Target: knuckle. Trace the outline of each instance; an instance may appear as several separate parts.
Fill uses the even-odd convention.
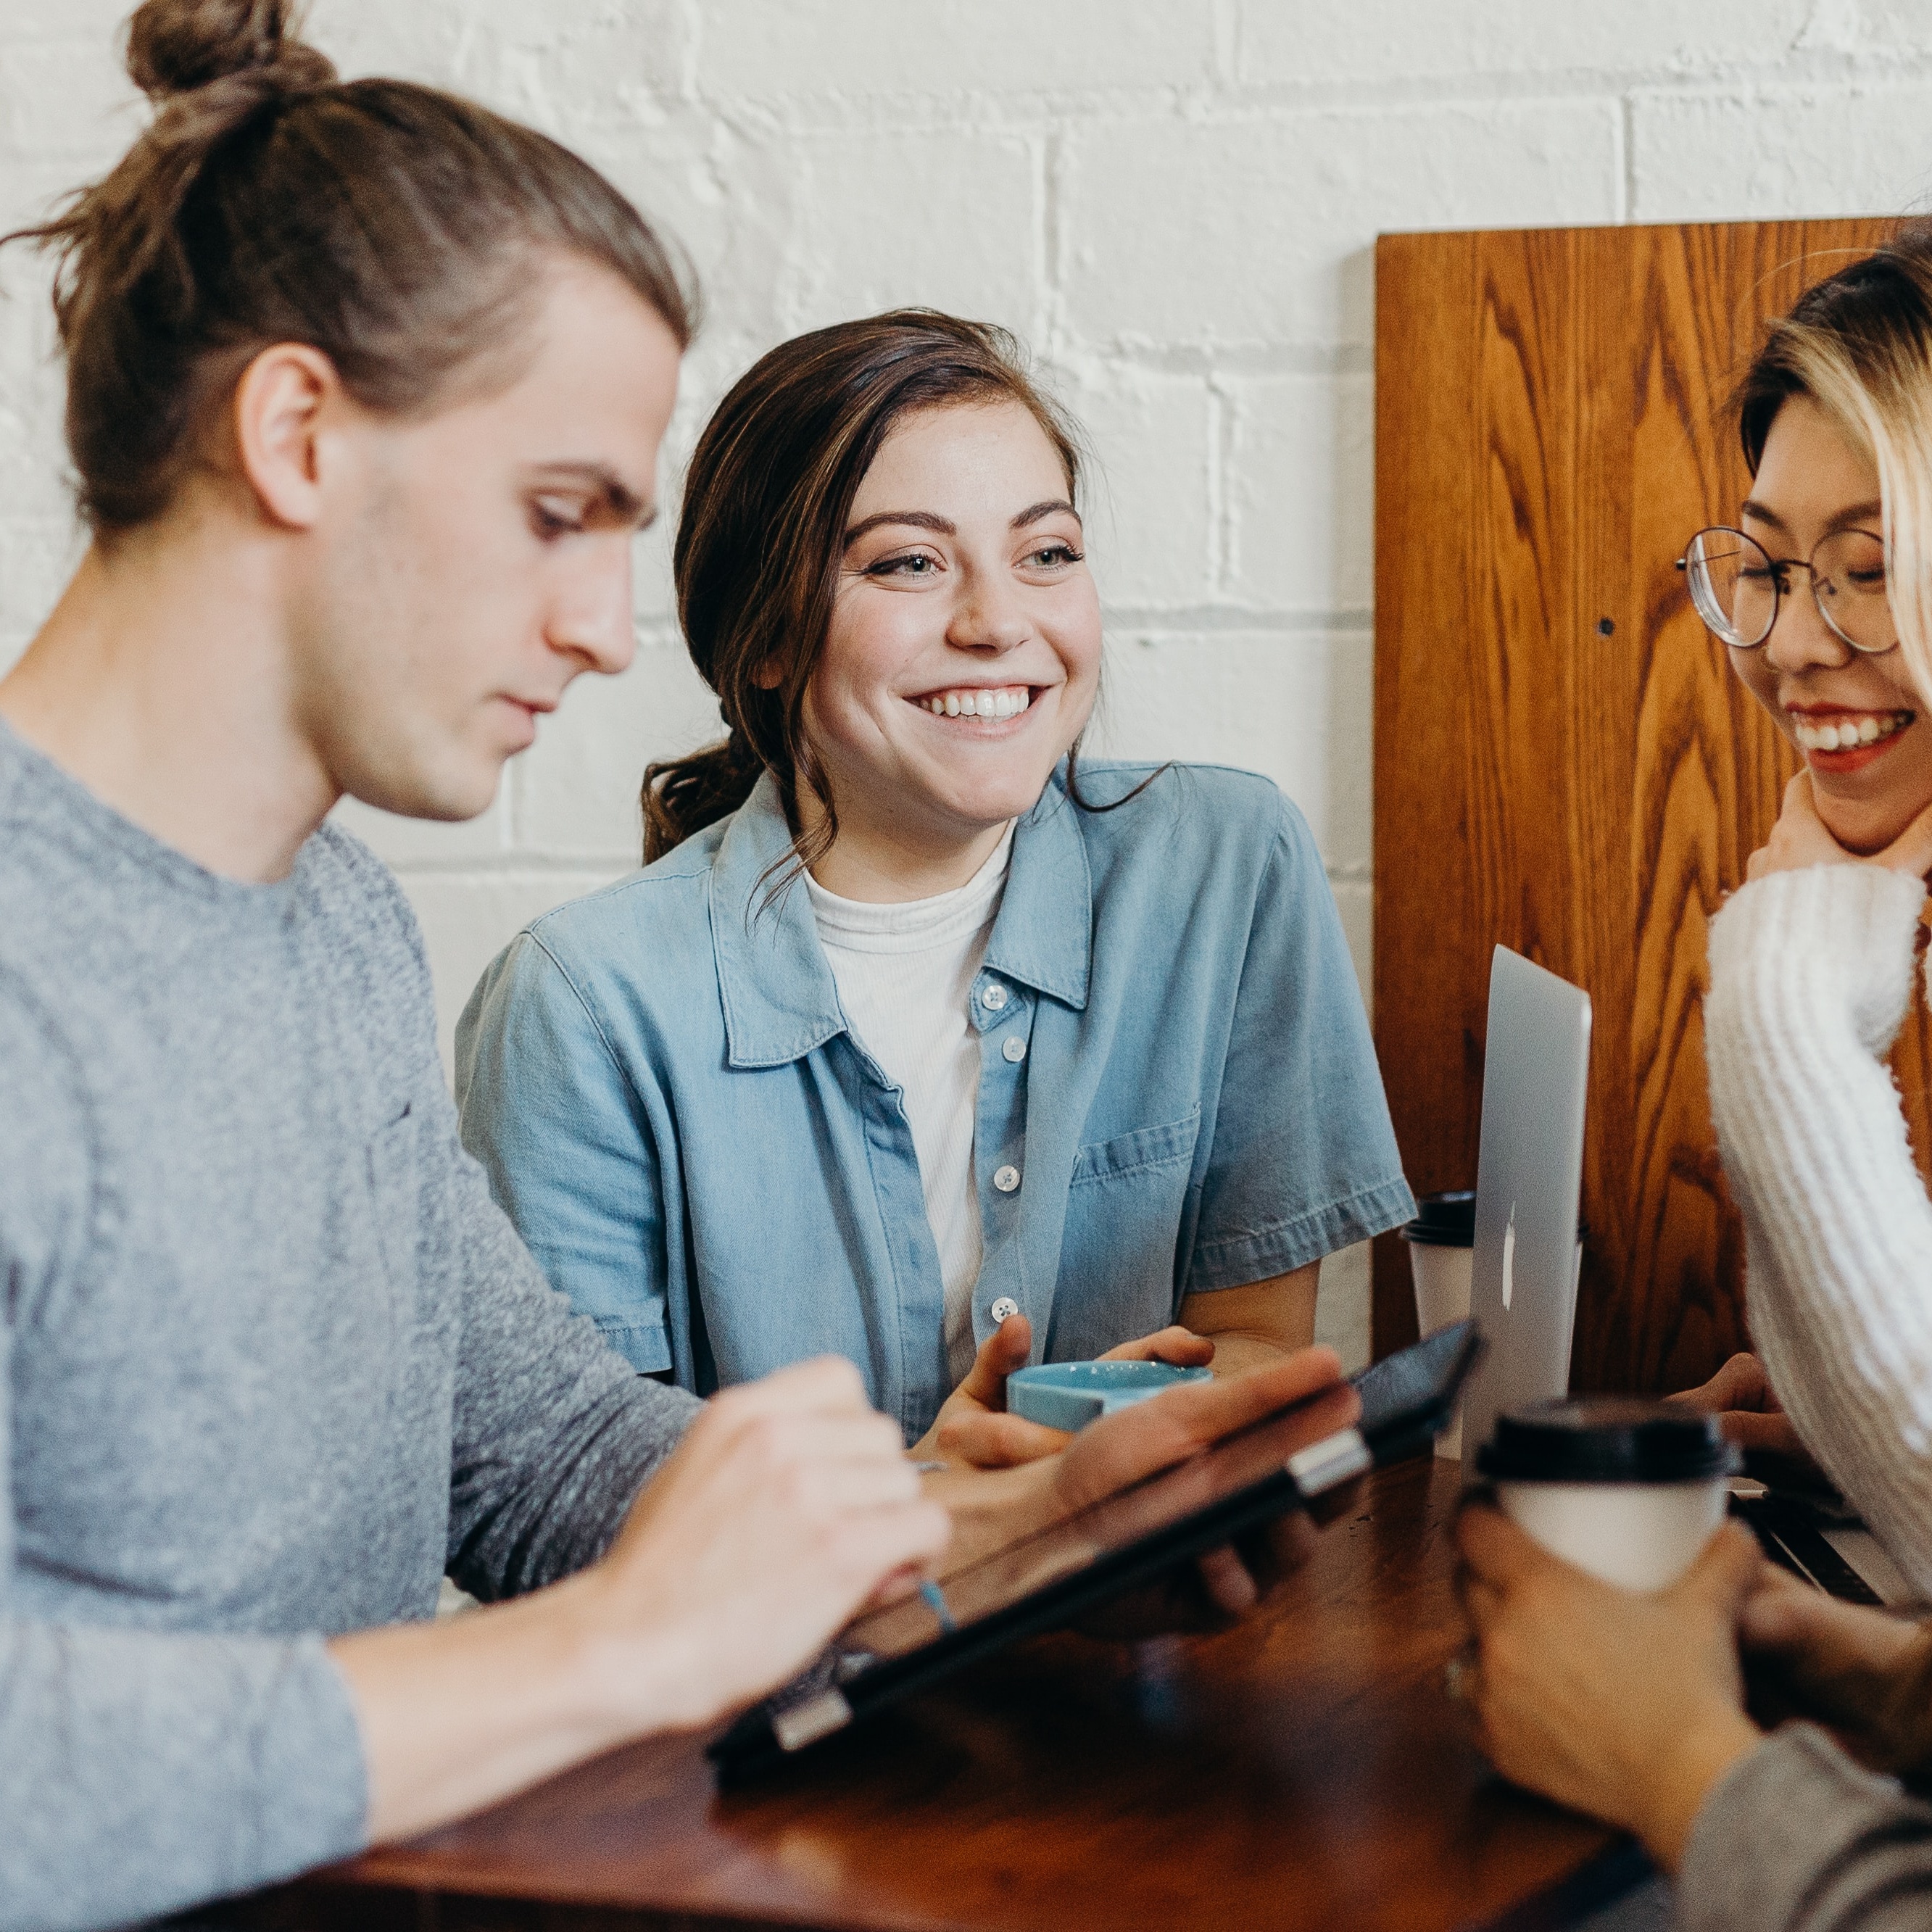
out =
[[[758,1413],[748,1417],[741,1429],[741,1437],[747,1452],[759,1466],[781,1478],[795,1469],[797,1460],[791,1453],[790,1431],[782,1418],[768,1413]]]

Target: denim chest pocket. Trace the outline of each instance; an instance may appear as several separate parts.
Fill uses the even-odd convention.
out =
[[[410,1105],[406,1103],[400,1114],[372,1136],[368,1147],[368,1174],[376,1240],[389,1281],[398,1292],[406,1295],[413,1288],[418,1270],[421,1174],[418,1122]]]
[[[1062,1288],[1088,1310],[1080,1324],[1103,1348],[1152,1331],[1172,1320],[1175,1306],[1176,1252],[1200,1126],[1198,1106],[1179,1119],[1130,1131],[1078,1149],[1072,1171],[1061,1265]]]

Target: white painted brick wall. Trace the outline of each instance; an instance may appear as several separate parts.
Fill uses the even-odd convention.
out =
[[[1224,760],[1268,771],[1303,806],[1324,851],[1359,964],[1366,968],[1369,922],[1372,238],[1382,229],[1900,212],[1932,205],[1932,0],[314,0],[310,31],[346,71],[392,71],[470,92],[578,146],[685,242],[704,277],[712,320],[690,363],[670,464],[681,459],[705,410],[753,356],[800,328],[903,301],[932,302],[1008,323],[1031,341],[1098,454],[1094,554],[1109,610],[1112,661],[1099,748]],[[636,784],[645,760],[700,742],[716,718],[670,624],[666,530],[640,554],[638,662],[621,681],[580,684],[484,820],[451,828],[348,814],[398,868],[424,922],[447,1034],[477,972],[527,916],[622,872],[636,850]],[[112,49],[126,0],[0,0],[0,223],[22,221],[110,160],[140,122]],[[0,667],[29,637],[76,556],[58,444],[60,388],[40,270],[14,250],[0,284]],[[1323,1324],[1358,1351],[1366,1306],[1362,1270],[1342,1267]]]

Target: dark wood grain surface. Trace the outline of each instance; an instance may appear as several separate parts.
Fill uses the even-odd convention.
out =
[[[1513,1790],[1490,1774],[1441,1687],[1442,1666],[1459,1644],[1448,1531],[1458,1469],[1422,1460],[1373,1478],[1358,1504],[1323,1532],[1313,1560],[1262,1613],[1226,1634],[1114,1647],[1070,1636],[1035,1641],[850,1736],[762,1788],[721,1797],[696,1739],[665,1741],[616,1754],[460,1826],[236,1907],[234,1923],[260,1928],[704,1928],[772,1925],[1012,1932],[1179,1932],[1347,1927],[1367,1932],[1559,1924],[1641,1873],[1641,1860],[1605,1831]]]
[[[1582,1210],[1588,1226],[1571,1376],[1579,1388],[1669,1389],[1694,1384],[1747,1341],[1742,1232],[1721,1176],[1709,1117],[1701,1020],[1707,922],[1768,832],[1796,756],[1735,679],[1690,607],[1673,563],[1697,527],[1736,518],[1748,482],[1724,403],[1772,314],[1890,230],[1886,222],[1845,220],[1390,236],[1378,244],[1375,994],[1377,1042],[1406,1168],[1418,1192],[1474,1185],[1490,955],[1502,942],[1587,988],[1595,1004]],[[1406,1251],[1392,1236],[1377,1244],[1376,1352],[1413,1338],[1415,1319]],[[1917,1003],[1895,1060],[1916,1146],[1926,1148],[1928,1017]]]

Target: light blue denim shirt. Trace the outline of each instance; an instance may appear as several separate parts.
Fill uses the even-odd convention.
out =
[[[700,1394],[824,1351],[850,1358],[876,1403],[916,1438],[947,1394],[940,1272],[901,1094],[849,1030],[803,889],[766,898],[790,839],[775,782],[766,777],[742,808],[638,874],[534,921],[485,972],[458,1026],[456,1081],[464,1136],[541,1266],[641,1372],[665,1371]],[[1031,1319],[1034,1360],[1082,1359],[1172,1322],[1184,1297],[1288,1272],[1412,1214],[1354,978],[1320,860],[1300,814],[1266,779],[1216,767],[1174,766],[1117,812],[1076,808],[1059,772],[1016,831],[1008,880],[971,1000],[982,1054],[973,1161],[985,1240],[973,1324],[983,1342],[1006,1298]],[[1100,802],[1121,796],[1150,767],[1083,764],[1082,792]]]

